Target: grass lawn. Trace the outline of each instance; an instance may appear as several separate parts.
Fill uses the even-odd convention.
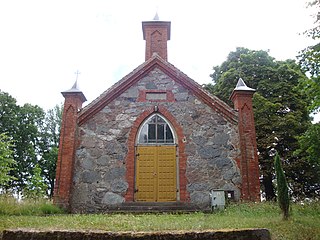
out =
[[[45,207],[38,207],[33,205],[28,211],[16,210],[17,207],[7,211],[1,209],[4,206],[0,204],[0,232],[5,229],[22,228],[43,229],[76,230],[94,230],[117,231],[154,231],[187,230],[228,229],[251,228],[267,228],[271,231],[272,239],[320,239],[320,203],[315,203],[303,205],[296,204],[292,205],[291,218],[287,221],[283,221],[278,206],[274,203],[248,203],[246,204],[233,204],[227,207],[226,211],[210,214],[199,213],[185,214],[102,214],[78,215],[80,214],[51,214],[56,212],[51,209],[49,205]],[[41,208],[45,210],[34,210]],[[7,205],[6,209],[10,209]]]

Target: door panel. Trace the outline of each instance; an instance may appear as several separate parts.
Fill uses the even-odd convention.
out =
[[[157,195],[158,201],[163,202],[172,201],[176,201],[176,147],[174,146],[159,146],[158,149],[158,165],[157,163],[158,171],[158,188]]]
[[[135,196],[137,201],[157,202],[161,202],[176,201],[176,146],[137,146],[136,171],[136,187],[137,191]]]
[[[155,172],[156,166],[155,167],[156,159],[156,153],[157,155],[156,147],[138,147],[136,162],[136,175],[137,173],[136,182],[136,188],[138,191],[136,194],[136,199],[139,201],[152,201],[150,202],[156,201],[156,188],[155,190],[156,180]]]

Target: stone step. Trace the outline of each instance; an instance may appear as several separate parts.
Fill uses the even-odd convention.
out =
[[[210,209],[201,209],[197,206],[193,204],[189,203],[173,202],[126,202],[119,205],[110,207],[109,205],[107,208],[103,209],[103,212],[114,213],[188,213],[200,211],[205,212],[210,211]]]
[[[112,232],[92,230],[93,231],[83,231],[79,230],[75,231],[57,230],[45,230],[23,229],[18,229],[3,230],[2,240],[38,239],[67,239],[78,240],[89,239],[112,240],[125,239],[129,240],[142,239],[151,239],[174,240],[178,239],[182,240],[215,239],[215,240],[238,239],[272,240],[268,229],[244,229],[216,230],[194,231],[187,230],[181,231],[165,231],[151,232],[153,231],[139,232],[134,231],[130,232]]]

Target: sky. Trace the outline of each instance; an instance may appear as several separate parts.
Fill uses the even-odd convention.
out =
[[[212,67],[221,64],[236,47],[244,47],[254,50],[267,50],[270,55],[278,60],[295,59],[299,51],[312,44],[311,40],[300,34],[312,26],[313,20],[304,0],[160,0],[52,0],[0,0],[0,89],[14,97],[19,104],[30,103],[46,110],[64,102],[61,91],[70,89],[76,80],[75,72],[79,71],[78,84],[88,100],[86,105],[115,83],[145,61],[145,44],[142,33],[142,21],[152,20],[156,12],[162,21],[171,21],[171,39],[168,43],[168,61],[200,84],[211,82]]]

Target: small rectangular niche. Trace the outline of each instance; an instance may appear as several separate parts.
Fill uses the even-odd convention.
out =
[[[226,200],[229,202],[231,202],[235,201],[235,198],[234,191],[228,190],[226,191],[225,192],[226,196]]]
[[[173,90],[139,90],[139,95],[137,101],[140,102],[147,102],[145,101],[152,102],[173,102],[175,101],[173,92],[171,91]]]
[[[159,100],[157,101],[161,100],[159,101],[167,100],[167,93],[165,92],[146,92],[146,100],[156,101]]]

